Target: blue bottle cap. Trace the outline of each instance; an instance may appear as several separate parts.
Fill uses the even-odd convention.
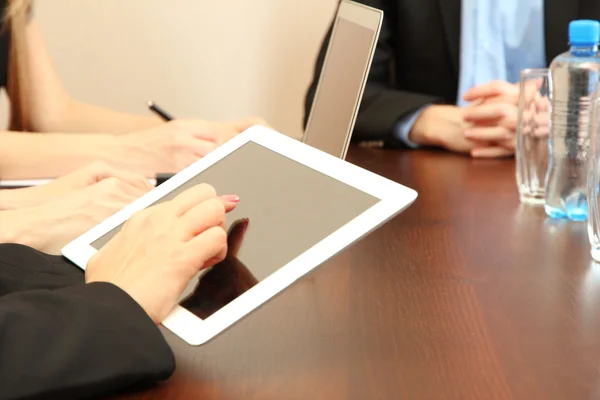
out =
[[[576,20],[569,23],[569,41],[571,45],[580,46],[595,46],[600,40],[600,22],[593,20]]]

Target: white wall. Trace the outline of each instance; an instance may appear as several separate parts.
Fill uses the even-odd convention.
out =
[[[333,14],[337,0],[52,0],[38,0],[35,4],[35,17],[41,28],[57,69],[70,92],[79,99],[125,111],[145,113],[147,100],[154,100],[176,116],[224,120],[253,115],[263,116],[269,123],[282,132],[295,136],[300,135],[304,95],[311,78],[318,47]]]

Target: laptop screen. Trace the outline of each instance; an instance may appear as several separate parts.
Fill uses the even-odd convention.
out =
[[[340,158],[344,158],[357,111],[360,104],[360,100],[372,59],[374,46],[379,30],[380,15],[372,9],[362,8],[358,12],[376,16],[367,20],[368,23],[362,24],[358,21],[345,18],[342,12],[338,13],[332,34],[306,130],[304,142],[318,149]]]

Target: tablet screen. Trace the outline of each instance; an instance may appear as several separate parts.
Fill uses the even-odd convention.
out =
[[[172,199],[187,188],[203,183],[212,184],[219,194],[238,194],[241,199],[236,208],[227,215],[227,223],[229,248],[227,258],[222,262],[198,274],[187,287],[180,300],[181,305],[203,320],[282,267],[380,201],[381,200],[255,143],[250,141],[159,200],[155,204]],[[92,243],[92,247],[99,250],[117,233],[121,225]]]

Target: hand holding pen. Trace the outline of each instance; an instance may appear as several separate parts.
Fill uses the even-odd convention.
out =
[[[151,111],[155,113],[167,122],[171,121],[174,119],[171,115],[166,112],[152,101],[148,101],[148,106]],[[160,185],[175,175],[172,173],[156,173],[156,186]]]
[[[155,103],[152,101],[148,101],[148,106],[151,111],[155,113],[162,118],[165,122],[171,121],[174,119],[170,114],[165,111]]]
[[[267,125],[262,119],[252,118],[224,123],[193,119],[177,119],[177,125],[171,125],[176,118],[152,101],[148,101],[148,106],[150,110],[168,123],[153,129],[158,134],[168,133],[170,141],[164,145],[171,145],[170,149],[176,166],[175,171],[181,170],[240,133],[255,125]],[[154,138],[148,137],[148,133],[139,136],[139,140],[159,142]]]

